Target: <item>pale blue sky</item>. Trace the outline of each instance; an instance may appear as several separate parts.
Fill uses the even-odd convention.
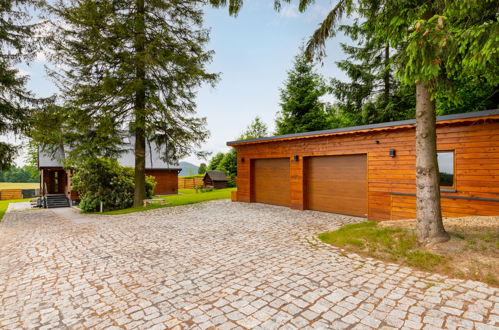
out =
[[[279,14],[273,8],[273,0],[254,0],[246,2],[238,17],[230,17],[226,8],[218,9],[206,8],[205,26],[211,28],[211,40],[207,48],[214,50],[215,54],[209,68],[213,72],[221,72],[221,78],[215,89],[205,85],[200,91],[197,99],[198,115],[206,117],[211,136],[203,146],[203,150],[215,153],[229,151],[226,142],[235,139],[256,116],[260,116],[273,132],[275,115],[279,109],[279,89],[282,87],[300,45],[309,37],[331,8],[331,1],[319,1],[304,14],[297,13],[296,4],[284,6]],[[45,74],[43,58],[40,58],[29,66],[23,65],[19,68],[30,74],[29,88],[41,96],[48,96],[56,91],[54,85]],[[333,63],[345,57],[338,44],[347,40],[339,34],[335,39],[328,42],[327,52],[328,56],[316,69],[327,78],[334,77],[345,80],[345,76]],[[197,165],[202,161],[188,156],[185,160]]]

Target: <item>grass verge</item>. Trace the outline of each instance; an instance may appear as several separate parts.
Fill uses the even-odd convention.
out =
[[[212,190],[214,191],[200,193],[200,192],[196,193],[195,189],[179,189],[179,195],[174,195],[164,196],[157,199],[162,199],[169,203],[164,205],[159,204],[151,204],[145,207],[136,207],[120,210],[104,212],[102,214],[114,215],[131,213],[145,211],[160,208],[177,206],[198,203],[212,200],[225,199],[230,199],[231,191],[236,189],[234,188],[225,188],[227,189]]]
[[[342,248],[346,250],[385,261],[413,267],[422,270],[445,274],[450,276],[481,281],[494,285],[499,284],[495,274],[497,274],[497,264],[491,256],[498,256],[497,243],[499,239],[498,233],[494,235],[489,232],[450,232],[452,238],[449,242],[440,244],[436,247],[426,248],[418,247],[415,233],[413,229],[387,226],[382,226],[375,222],[365,222],[361,223],[346,225],[335,231],[318,234],[319,239],[324,242]]]
[[[11,203],[22,202],[30,201],[32,199],[30,198],[26,199],[22,199],[10,200],[4,200],[0,201],[0,221],[2,221],[3,217],[5,214],[9,204]]]

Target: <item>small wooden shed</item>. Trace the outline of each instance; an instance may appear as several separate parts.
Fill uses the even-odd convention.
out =
[[[212,187],[216,189],[220,189],[227,188],[227,185],[228,179],[226,175],[223,171],[207,171],[203,179],[204,186],[207,187]]]

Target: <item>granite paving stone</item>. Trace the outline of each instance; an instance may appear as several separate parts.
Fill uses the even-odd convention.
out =
[[[70,213],[39,210],[8,212],[0,226],[0,328],[5,329],[81,329],[85,328],[106,329],[326,329],[406,328],[411,329],[494,329],[499,327],[499,289],[480,282],[460,280],[359,256],[320,242],[316,238],[319,233],[364,220],[360,218],[312,211],[297,211],[270,205],[237,203],[222,200],[203,203],[114,216],[98,215],[80,215],[82,221],[73,221],[65,216]]]

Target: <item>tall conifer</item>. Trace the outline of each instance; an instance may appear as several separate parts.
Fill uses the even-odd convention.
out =
[[[288,72],[288,76],[284,87],[281,91],[281,109],[276,120],[276,135],[290,134],[324,129],[328,128],[324,104],[320,99],[326,92],[326,88],[322,78],[319,74],[314,71],[313,63],[307,62],[301,50],[300,55],[296,56],[293,64],[293,68]]]
[[[111,1],[82,0],[67,1],[60,0],[49,10],[56,15],[56,25],[50,40],[54,49],[53,61],[58,65],[58,70],[52,73],[61,88],[66,108],[70,110],[70,134],[73,147],[73,155],[91,155],[96,152],[112,156],[120,152],[123,130],[128,127],[135,138],[135,206],[141,205],[145,195],[145,149],[148,142],[161,146],[163,160],[172,162],[192,152],[208,137],[205,118],[195,118],[195,97],[197,88],[204,83],[214,84],[218,76],[207,72],[205,66],[211,60],[212,52],[204,50],[209,38],[208,31],[203,28],[202,1],[119,0]]]
[[[27,124],[28,120],[29,108],[37,101],[32,94],[27,90],[26,85],[28,77],[21,74],[15,66],[25,60],[33,57],[36,44],[33,39],[34,29],[28,9],[37,5],[38,1],[28,0],[2,0],[0,3],[0,135],[12,133],[21,133],[26,132]],[[0,142],[0,169],[6,169],[11,166],[17,153],[17,149],[14,145],[4,142]]]

